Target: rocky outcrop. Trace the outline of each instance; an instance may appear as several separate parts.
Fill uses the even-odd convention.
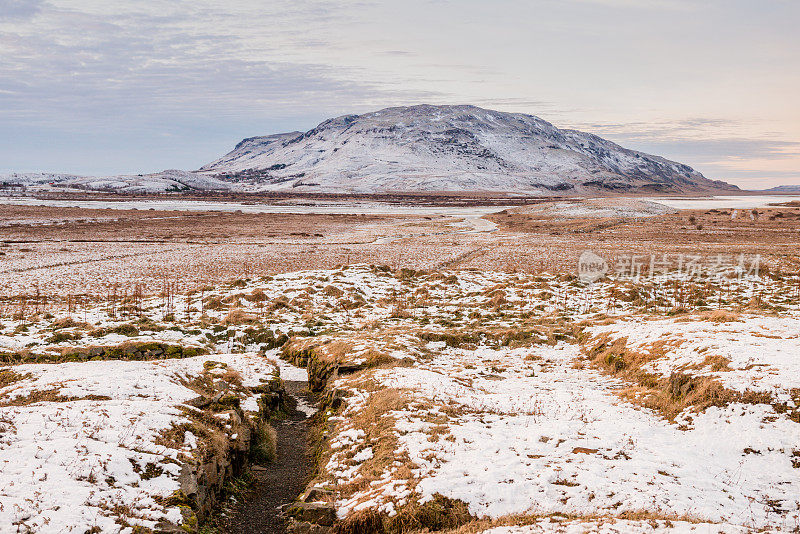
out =
[[[320,392],[324,390],[329,381],[335,380],[338,376],[350,374],[366,368],[364,363],[341,361],[325,352],[325,345],[318,345],[312,340],[293,340],[282,346],[282,358],[295,365],[307,369],[309,378],[309,388],[314,392]]]
[[[192,458],[184,458],[178,479],[180,490],[173,495],[168,504],[180,506],[184,522],[180,525],[163,522],[158,526],[158,532],[195,532],[224,499],[231,482],[240,477],[251,467],[251,462],[264,458],[259,452],[265,445],[262,441],[271,437],[263,431],[267,421],[286,408],[287,393],[280,378],[276,377],[271,381],[249,390],[259,394],[259,412],[254,416],[249,416],[238,407],[238,397],[232,394],[222,381],[214,382],[215,390],[186,403],[194,409],[186,412],[195,425],[202,428],[206,443],[202,444]],[[223,429],[214,425],[217,420],[225,422]]]

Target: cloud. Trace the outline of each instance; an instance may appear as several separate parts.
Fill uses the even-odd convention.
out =
[[[711,117],[688,117],[683,119],[667,121],[612,123],[580,123],[576,128],[602,136],[625,147],[660,156],[690,165],[710,178],[726,180],[744,187],[761,187],[796,181],[800,176],[800,143],[784,133],[769,132],[758,135],[749,135],[760,129],[754,122]]]
[[[724,165],[737,168],[754,161],[792,162],[798,149],[791,140],[800,138],[792,112],[795,57],[787,56],[797,42],[790,3],[753,25],[754,10],[739,0],[722,13],[722,0],[566,0],[504,1],[497,3],[412,0],[402,4],[367,0],[273,0],[264,3],[247,0],[117,0],[0,0],[0,136],[13,138],[0,147],[0,160],[7,166],[28,148],[29,166],[41,164],[59,143],[75,152],[75,160],[88,162],[75,172],[91,172],[99,136],[117,144],[116,153],[147,149],[149,170],[183,165],[184,159],[169,160],[177,153],[194,153],[197,165],[246,136],[309,128],[327,117],[417,102],[469,103],[491,108],[537,114],[561,126],[571,124],[621,143],[717,172]],[[748,115],[774,121],[770,128],[794,133],[766,134],[747,121]],[[678,117],[711,108],[717,116],[648,122],[653,115]],[[599,122],[598,117],[640,120],[636,122]],[[763,52],[751,43],[778,43]],[[697,16],[687,17],[680,9],[697,9]],[[156,137],[170,142],[150,144]]]
[[[694,161],[711,162],[754,160],[772,160],[800,158],[800,142],[783,138],[775,133],[757,137],[741,136],[742,132],[752,131],[752,126],[736,120],[713,118],[694,117],[674,121],[617,123],[584,123],[580,128],[619,142],[627,147],[636,146],[656,147],[669,154],[679,154]]]
[[[689,0],[571,0],[576,3],[595,4],[613,8],[652,9],[687,10],[694,9],[700,5],[698,2]]]
[[[0,21],[6,20],[25,19],[31,18],[41,10],[43,4],[43,0],[0,0]]]
[[[293,17],[307,17],[309,11],[296,8],[293,16],[286,13],[272,20],[277,30],[263,29],[261,40],[244,39],[238,32],[227,33],[228,15],[199,24],[194,23],[206,13],[203,7],[188,10],[184,16],[148,11],[109,14],[61,8],[27,28],[17,26],[0,33],[0,115],[5,120],[15,119],[33,123],[101,127],[134,125],[150,119],[159,124],[183,115],[199,114],[211,120],[218,116],[269,117],[288,115],[343,113],[371,101],[430,96],[435,93],[382,87],[350,69],[293,58],[283,52],[282,42],[297,40],[300,36],[282,36],[282,23],[300,24]],[[313,39],[305,39],[300,46],[316,46]],[[223,25],[223,31],[213,27],[215,22]],[[286,45],[286,49],[298,50],[298,46]]]
[[[225,14],[210,10],[211,3],[174,2],[162,10],[157,3],[146,0],[137,4],[119,4],[115,10],[87,5],[46,4],[35,19],[0,25],[0,137],[6,140],[0,148],[3,165],[30,170],[59,168],[79,173],[149,171],[170,167],[195,168],[221,153],[243,137],[312,127],[330,116],[369,110],[386,105],[442,98],[438,91],[412,90],[371,80],[355,67],[346,67],[315,60],[303,51],[327,47],[326,24],[345,23],[326,13],[330,8],[314,2],[275,2],[270,9],[247,15],[253,4],[244,1]],[[315,23],[319,32],[286,32],[285,28],[307,28]],[[114,154],[119,166],[113,169],[107,154]],[[168,141],[152,143],[157,137]]]

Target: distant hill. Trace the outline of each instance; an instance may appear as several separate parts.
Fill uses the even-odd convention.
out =
[[[800,185],[782,185],[780,186],[774,187],[766,190],[766,191],[780,193],[800,193]]]
[[[128,193],[148,193],[206,191],[225,191],[234,189],[233,185],[210,176],[179,170],[166,170],[158,173],[130,175],[96,176],[84,176],[55,173],[12,173],[0,175],[0,190],[17,189],[43,191],[102,191]]]
[[[724,182],[709,180],[689,166],[659,157],[627,149],[595,135],[574,130],[562,130],[535,116],[493,111],[471,106],[419,106],[395,107],[361,115],[348,115],[327,120],[306,133],[296,132],[244,139],[230,153],[202,167],[198,172],[249,189],[352,193],[415,192],[500,192],[542,195],[570,195],[637,192],[670,193],[731,192],[739,188]]]

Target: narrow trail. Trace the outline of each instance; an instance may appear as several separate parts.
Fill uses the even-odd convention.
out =
[[[286,530],[286,519],[280,516],[278,508],[282,505],[293,502],[305,487],[312,462],[308,445],[309,431],[306,414],[296,408],[287,418],[273,423],[277,436],[277,457],[275,462],[262,468],[253,469],[255,480],[253,490],[237,508],[232,516],[225,522],[224,531],[228,534],[284,534]],[[307,382],[285,381],[286,390],[292,396],[300,399],[309,404],[314,404],[315,400],[307,388]]]

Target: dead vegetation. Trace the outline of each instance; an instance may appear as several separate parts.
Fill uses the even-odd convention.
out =
[[[414,503],[400,509],[396,516],[390,517],[372,510],[366,510],[353,514],[337,525],[336,534],[396,534],[416,532],[428,532],[449,531],[476,520],[470,513],[467,504],[462,501],[435,494],[433,499],[423,504]]]
[[[630,350],[627,346],[627,338],[612,339],[607,335],[591,341],[584,351],[590,364],[603,371],[620,378],[633,385],[622,387],[617,392],[620,396],[629,401],[660,413],[669,420],[674,420],[677,415],[688,409],[702,411],[712,406],[722,407],[734,403],[757,404],[771,404],[775,402],[771,395],[761,392],[750,391],[740,392],[725,388],[712,377],[695,375],[684,372],[673,372],[667,379],[641,369],[645,364],[659,358],[665,358],[671,342],[654,343],[646,352]],[[715,370],[723,370],[727,365],[725,358],[710,356],[705,359],[708,366]]]
[[[694,524],[700,524],[706,522],[702,519],[688,515],[667,514],[643,510],[637,511],[624,511],[616,515],[555,513],[551,514],[513,514],[494,519],[475,519],[457,527],[443,530],[443,534],[479,534],[491,528],[535,525],[544,521],[552,521],[563,525],[571,522],[586,523],[596,523],[596,528],[600,529],[604,525],[613,525],[621,520],[626,520],[644,522],[653,528],[671,528],[675,522],[684,522]],[[410,530],[407,534],[424,534],[427,530]]]
[[[21,374],[17,373],[11,369],[7,368],[2,368],[4,369],[0,369],[0,388],[4,388],[14,383],[25,379],[31,375],[25,374]]]

